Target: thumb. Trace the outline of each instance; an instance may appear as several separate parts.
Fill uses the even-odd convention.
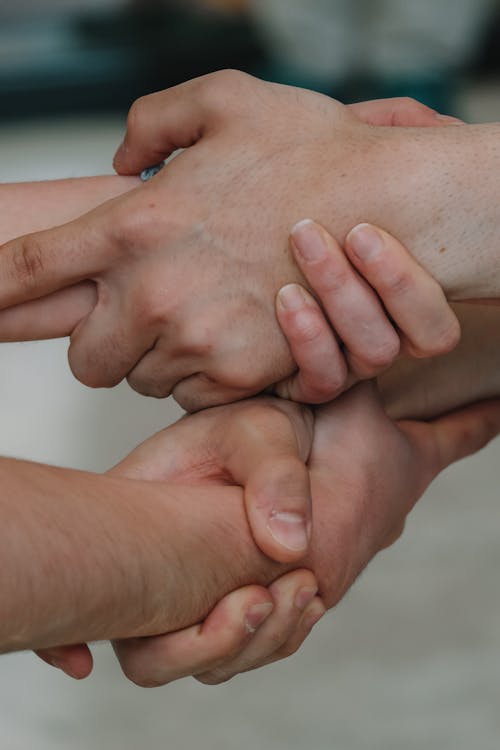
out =
[[[312,506],[309,473],[306,463],[311,448],[313,429],[313,417],[308,409],[277,399],[274,407],[256,406],[235,423],[226,436],[225,459],[226,467],[236,483],[243,487],[246,512],[254,540],[264,554],[278,562],[287,563],[300,561],[307,552],[311,531]]]
[[[404,421],[399,423],[400,428],[407,434],[416,446],[420,453],[424,462],[428,467],[431,478],[436,476],[451,464],[477,452],[483,448],[500,433],[500,399],[493,399],[480,402],[438,418],[429,423]]]

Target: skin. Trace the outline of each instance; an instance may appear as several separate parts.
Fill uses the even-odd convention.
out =
[[[281,601],[281,597],[283,598],[283,602],[286,598],[287,593],[290,598],[290,590],[293,590],[293,586],[297,584],[292,584],[288,582],[293,579],[284,577],[279,585],[283,587],[282,590],[278,588],[278,584],[276,584],[275,592],[278,597],[278,600]],[[283,612],[287,612],[288,620],[293,624],[287,627],[291,628],[294,623],[297,624],[297,617],[293,618],[290,614],[296,614],[296,610],[299,609],[294,605],[291,608],[289,604],[288,607],[282,607],[281,617],[283,616]],[[188,636],[189,633],[193,634],[192,631],[186,631],[186,633],[180,633],[176,636],[177,640],[176,642],[177,646],[176,652],[178,652],[178,648],[179,644],[185,643],[183,644],[189,643]],[[246,657],[247,663],[252,663],[254,666],[256,657],[255,656],[255,649],[260,649],[260,654],[259,659],[262,660],[262,650],[263,646],[259,645],[255,642],[253,642],[253,646],[254,652],[253,660],[248,661],[248,656]],[[311,593],[314,601],[314,586],[310,586],[306,588],[308,588],[308,595],[311,599]],[[219,649],[219,662],[221,658],[220,655],[220,640],[218,642],[216,637],[212,645],[215,649],[215,642],[217,641],[218,645]],[[189,653],[192,659],[194,658],[192,649],[193,641],[191,640],[190,644]],[[272,619],[267,620],[267,625],[270,629],[277,626],[272,624]],[[444,310],[443,299],[437,299],[443,309]],[[314,617],[311,615],[308,620],[318,616],[319,608]],[[226,650],[225,659],[227,662],[227,651],[228,645],[226,642]],[[201,653],[204,647],[206,651],[206,643],[205,646],[199,649],[200,655],[201,659]],[[290,636],[289,641],[287,648],[290,649],[290,641],[292,640],[292,636]],[[412,330],[410,325],[411,334],[412,333],[418,334],[418,331]],[[207,656],[205,652],[203,659],[205,659],[205,665],[207,662]],[[367,372],[358,374],[361,376],[367,376]],[[271,640],[272,643],[275,643],[276,639],[274,636]],[[240,661],[239,664],[240,665],[238,669],[242,668],[241,664],[246,663]],[[424,346],[430,346],[429,342],[425,342]],[[371,364],[376,366],[381,364],[376,362]],[[212,651],[212,662],[214,661],[215,657]],[[127,653],[130,655],[130,643]],[[435,313],[438,308],[437,304],[434,309]],[[295,635],[295,643],[297,643],[297,637],[299,636]],[[208,677],[206,681],[213,679],[212,677]],[[436,319],[440,319],[440,316],[436,315]],[[242,645],[240,641],[239,646],[241,649]],[[304,575],[306,571],[302,571],[302,575]],[[318,608],[321,606],[318,602],[317,606]],[[226,617],[230,616],[226,611]],[[200,642],[200,640],[198,637],[198,646]],[[428,294],[429,298],[433,295]],[[364,302],[367,302],[366,296]],[[236,610],[233,609],[233,615]],[[368,361],[371,359],[367,356]],[[453,316],[449,319],[453,320]],[[442,342],[438,346],[442,346]],[[422,353],[423,349],[420,349],[421,353]],[[416,298],[421,299],[421,296]],[[170,636],[171,639],[175,636]],[[456,320],[455,322],[455,329],[456,327]],[[410,337],[410,344],[411,342],[411,335]],[[417,347],[418,345],[418,338],[417,340]],[[218,611],[220,615],[220,610],[216,610]],[[297,628],[299,631],[300,633],[300,628]],[[199,635],[199,628],[197,632]],[[186,668],[184,664],[184,671]],[[208,627],[207,630],[211,630]],[[212,637],[214,634],[212,631]],[[282,651],[282,655],[285,653]],[[226,674],[227,672],[227,666],[226,668]],[[213,614],[215,615],[215,610]],[[217,621],[217,618],[214,619]],[[308,618],[304,618],[307,620]],[[206,625],[209,621],[207,621]],[[290,630],[288,631],[290,634]],[[403,323],[404,326],[404,320]],[[303,633],[302,636],[303,639]],[[82,656],[82,654],[79,655]],[[220,666],[219,669],[220,672]],[[221,671],[224,672],[224,670]],[[413,271],[414,273],[414,268]],[[373,315],[372,318],[373,320]],[[320,600],[315,600],[318,601]],[[219,624],[220,626],[220,621]],[[192,672],[192,667],[191,670]],[[295,610],[294,607],[295,606]]]
[[[221,644],[221,632],[225,632],[223,627],[221,631],[220,625],[221,611],[225,616],[227,625],[231,624],[233,626],[225,628],[232,633],[233,643],[233,650],[235,635],[241,631],[241,627],[240,623],[243,622],[243,617],[238,617],[245,602],[244,595],[247,595],[245,589],[232,595],[222,602],[203,626],[203,638],[198,637],[193,641],[189,634],[193,634],[193,630],[189,630],[184,633],[180,633],[175,636],[170,636],[170,640],[176,644],[175,653],[179,653],[179,645],[189,643],[189,655],[186,653],[184,658],[189,660],[195,658],[195,653],[198,659],[204,659],[206,664],[207,658],[207,651],[211,649],[211,660],[215,658],[214,654],[219,652],[219,660],[221,659],[220,654],[225,650],[225,657],[226,662],[228,651],[231,652],[231,639],[227,640]],[[302,641],[304,634],[297,625],[297,613],[302,613],[302,608],[298,609],[295,602],[298,595],[297,590],[299,576],[307,575],[306,571],[300,571],[290,576],[285,576],[274,584],[270,589],[278,606],[266,625],[270,632],[279,627],[280,632],[286,632],[290,634],[295,626],[297,630],[295,635],[289,637],[289,644],[286,648],[290,648],[290,642],[295,642],[296,646],[298,645],[298,636]],[[429,309],[433,311],[436,322],[441,321],[445,328],[456,326],[456,321],[444,303],[444,299],[442,294],[435,283],[429,284],[432,280],[420,270],[420,277],[417,273],[416,281],[421,283],[415,286],[415,295],[422,305],[422,299],[427,298],[429,305]],[[380,103],[374,103],[376,105],[375,110],[371,104],[370,111],[364,112],[364,115],[371,114],[375,120],[374,124],[378,124],[377,117],[379,122],[383,113],[386,118],[389,114],[394,124],[408,124],[408,103],[405,103],[405,108],[403,109],[397,107],[391,111],[387,110],[387,103],[384,103],[385,109],[385,115],[382,111]],[[72,672],[77,676],[82,676],[88,669],[88,660],[89,654],[81,646],[80,651],[72,649],[72,658],[70,668],[66,665],[67,671]],[[70,298],[70,294],[61,295],[52,309],[54,312],[54,321],[59,321],[61,315],[68,306],[70,299],[73,306],[73,313],[76,308],[74,304],[76,289],[72,289]],[[436,350],[443,347],[443,337],[433,328],[433,332],[436,338],[433,342],[431,337],[424,341],[420,340],[420,354],[432,352],[432,347]],[[420,118],[422,125],[437,124],[434,120],[435,114],[424,108],[417,106],[411,114],[412,119]],[[24,311],[25,318],[21,318],[21,309],[17,308],[15,316],[7,312],[3,314],[3,320],[4,328],[11,326],[11,336],[12,334],[12,324],[19,325],[19,321],[26,320],[26,312],[29,312],[29,305],[28,309]],[[303,626],[302,619],[310,621],[319,615],[321,606],[318,599],[314,597],[315,587],[312,585],[304,589],[308,592],[308,601],[313,600],[313,609],[316,605],[316,614],[312,613],[300,620]],[[262,660],[262,649],[269,649],[269,645],[265,643],[266,635],[264,632],[261,636],[263,641],[262,645],[258,642],[253,642],[254,662],[254,666]],[[85,286],[81,285],[78,289],[79,299],[84,300],[84,304],[89,304],[92,299],[92,289],[89,284]],[[359,350],[366,355],[366,359],[373,375],[381,366],[381,362],[370,362],[370,352],[365,350],[367,348],[362,346],[362,340],[359,341]],[[410,343],[415,346],[416,341],[418,347],[418,331],[409,319],[410,327],[406,334]],[[385,315],[379,305],[378,309],[374,313],[372,300],[371,309],[371,320],[374,321],[377,316],[375,313],[378,312],[378,316],[381,324],[387,326]],[[413,277],[417,271],[415,264],[411,265],[409,256],[405,259],[408,266],[407,271],[408,275]],[[44,317],[37,314],[36,319],[33,315],[32,320],[36,320],[36,325],[47,325],[50,318]],[[74,188],[78,187],[82,196],[85,200],[85,187],[81,181],[77,186],[71,185],[70,196],[74,195]],[[30,214],[34,223],[31,228],[36,228],[36,221],[42,221],[42,215],[46,221],[46,207],[44,211],[37,220],[36,212]],[[49,658],[53,662],[59,660],[57,651],[49,655],[45,652],[45,658]],[[125,187],[124,180],[119,187],[115,180],[115,184],[109,186],[114,190],[118,191]],[[18,186],[17,190],[22,191],[23,187],[34,191],[36,196],[36,190],[38,186]],[[71,201],[66,201],[64,205],[69,214],[71,210],[74,210]],[[62,183],[61,185],[49,185],[50,190],[55,189],[55,194],[57,194],[58,189],[63,187]],[[192,667],[187,668],[185,663],[182,667],[178,663],[178,669],[192,671]],[[93,194],[89,191],[87,195],[95,195],[97,186],[94,182],[92,186]],[[399,309],[396,311],[391,311],[398,322]],[[369,295],[365,295],[364,301],[365,305],[370,302]],[[352,339],[356,344],[356,330],[352,331]],[[67,195],[70,185],[64,183],[64,190]],[[198,651],[193,652],[193,645],[195,641],[198,646]],[[214,622],[218,623],[219,628],[210,629]],[[375,338],[383,343],[383,336],[379,335]],[[196,625],[195,630],[197,635],[200,636],[200,629]],[[297,242],[292,242],[294,252],[297,248]],[[296,259],[300,265],[301,258],[296,253]],[[255,658],[256,650],[260,653],[259,659]],[[243,646],[240,638],[238,645],[241,650]],[[361,303],[358,299],[355,307],[359,308]],[[387,289],[384,299],[384,303],[387,304]],[[273,635],[271,642],[275,643],[276,639]],[[229,619],[232,614],[233,621],[229,623]],[[284,621],[285,613],[286,615],[286,628]],[[61,653],[59,650],[59,658],[62,658]],[[366,378],[367,374],[365,369],[364,375]],[[110,181],[114,178],[105,178]],[[416,337],[413,343],[412,336]],[[12,212],[7,212],[10,217]],[[400,314],[404,313],[403,307]],[[328,261],[332,263],[332,257]],[[341,354],[337,351],[337,357]],[[64,218],[71,218],[70,215]],[[428,293],[424,297],[424,292]],[[211,633],[212,641],[209,637]],[[409,308],[409,304],[405,307]],[[230,599],[231,607],[229,604]]]
[[[147,395],[166,396],[171,392],[188,411],[248,396],[292,374],[294,365],[288,346],[275,320],[272,301],[282,285],[303,280],[285,243],[289,227],[306,214],[319,220],[340,242],[360,220],[378,224],[402,239],[452,298],[496,296],[498,283],[498,213],[493,196],[498,195],[498,125],[416,129],[377,127],[361,122],[353,111],[319,94],[263,82],[235,72],[221,72],[141,100],[131,109],[126,138],[115,162],[120,172],[131,174],[182,147],[187,149],[149,183],[100,207],[75,222],[6,244],[2,252],[0,305],[4,307],[46,294],[89,277],[97,282],[98,303],[94,309],[73,331],[69,360],[75,375],[89,386],[112,386],[126,376],[133,387]]]
[[[231,422],[237,435],[250,424],[262,443],[270,431],[296,431],[296,424],[271,398],[216,408],[185,419],[146,442],[107,477],[94,477],[65,471],[62,487],[69,490],[50,498],[48,468],[20,464],[17,476],[26,499],[22,511],[28,515],[31,505],[29,488],[36,488],[34,521],[38,543],[33,549],[29,523],[16,523],[12,512],[11,546],[1,552],[16,575],[16,594],[7,589],[1,606],[17,616],[2,619],[2,649],[41,647],[83,637],[102,638],[155,634],[201,621],[224,593],[251,583],[265,585],[287,570],[263,557],[253,541],[243,509],[242,493],[221,466],[217,450],[211,454],[214,434],[226,432]],[[402,531],[404,519],[433,477],[450,463],[485,445],[500,429],[500,401],[489,401],[432,422],[393,421],[386,416],[373,385],[363,384],[315,412],[314,433],[308,462],[316,515],[311,552],[301,564],[315,573],[324,606],[334,606],[377,552],[395,540]],[[189,669],[204,682],[217,682],[258,663],[281,658],[295,650],[322,611],[321,601],[311,600],[312,611],[300,619],[292,634],[262,631],[268,654],[258,640],[237,644],[241,653],[223,660],[220,653],[194,653],[200,662]],[[169,660],[178,638],[187,655],[186,641],[200,642],[204,628],[170,636],[116,644],[116,651],[127,676],[138,684],[152,686],[183,675],[186,666]],[[74,568],[61,584],[57,576],[44,576],[46,553],[43,549],[44,531],[75,529],[74,518],[78,518],[78,534],[70,533],[71,558],[63,546],[61,554],[66,566],[74,559]],[[112,523],[115,502],[120,504],[121,525],[113,525],[113,538],[106,534],[107,519]],[[192,447],[192,436],[206,435],[205,451]],[[77,496],[81,486],[92,487],[82,500]],[[302,410],[304,435],[311,427]],[[314,583],[306,579],[305,586],[314,597]],[[260,588],[251,604],[262,604]],[[32,616],[26,623],[25,611],[29,600]],[[41,555],[40,564],[33,566],[33,555]],[[195,513],[198,522],[194,530],[190,521]],[[51,565],[57,565],[57,557],[50,555]],[[91,585],[93,595],[84,595]],[[31,554],[22,553],[28,544]]]
[[[348,369],[351,356],[347,344],[354,342],[364,358],[364,374],[373,376],[390,365],[398,353],[400,331],[396,332],[391,326],[380,303],[365,293],[363,300],[359,294],[352,301],[358,312],[358,324],[350,323],[351,341],[345,342],[346,362],[332,335],[323,337],[323,362],[328,359],[328,368],[315,364],[316,376],[313,384],[307,370],[310,352],[303,345],[304,332],[294,338],[290,336],[289,313],[282,314],[279,303],[277,310],[279,321],[288,338],[294,358],[303,353],[298,374],[278,385],[276,391],[281,395],[308,402],[323,402],[331,400],[357,379]],[[36,232],[58,224],[72,221],[75,217],[107,199],[117,198],[136,188],[138,192],[144,187],[136,177],[98,177],[39,183],[29,183],[0,186],[0,241],[8,240],[14,234]],[[300,559],[308,546],[311,521],[310,497],[304,475],[295,463],[296,491],[284,493],[269,481],[260,483],[259,494],[248,491],[245,496],[247,511],[255,538],[262,550],[273,559],[285,562]],[[0,311],[0,340],[13,341],[68,335],[92,314],[98,298],[95,283],[86,281],[43,298]],[[351,105],[349,112],[371,124],[414,125],[435,127],[457,121],[443,117],[413,100],[389,100]],[[440,287],[420,269],[419,282],[414,291],[415,296],[432,308],[434,321],[440,319],[441,327],[428,326],[421,338],[420,354],[429,354],[450,349],[458,336],[457,322],[446,304]],[[335,262],[344,257],[338,246],[327,248],[329,272],[334,279]],[[290,243],[296,262],[306,277],[310,272],[297,251],[298,236],[295,232]],[[370,338],[376,346],[369,348],[363,330],[368,315],[375,335]],[[406,252],[404,264],[407,275],[414,276],[415,266]],[[4,246],[4,258],[14,246],[9,243]],[[399,310],[393,309],[393,318],[399,323]],[[391,337],[392,349],[387,346],[387,329]],[[317,287],[313,272],[310,283]],[[325,270],[324,263],[319,269],[320,274]],[[306,326],[312,331],[316,324]],[[325,370],[330,375],[325,382]]]

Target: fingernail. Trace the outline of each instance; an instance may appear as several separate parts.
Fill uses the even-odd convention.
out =
[[[297,284],[288,284],[280,289],[278,295],[279,302],[284,309],[291,311],[295,311],[301,309],[306,303],[306,298],[303,290],[301,286]]]
[[[378,253],[383,249],[384,244],[381,236],[370,224],[360,224],[354,227],[347,236],[346,240],[355,254],[360,260],[365,261],[372,259]]]
[[[271,514],[268,524],[268,529],[276,541],[283,546],[294,551],[306,551],[309,540],[308,528],[304,517],[298,514],[289,512],[277,512]]]
[[[317,587],[305,587],[300,589],[295,598],[295,605],[297,609],[303,611],[314,598],[316,595],[318,590]]]
[[[256,605],[250,608],[246,614],[245,621],[245,627],[248,633],[254,633],[258,628],[268,617],[273,609],[273,604],[269,602]]]
[[[316,224],[310,219],[305,219],[296,224],[291,231],[293,242],[298,252],[306,262],[315,262],[321,260],[327,255],[328,249],[323,234]]]

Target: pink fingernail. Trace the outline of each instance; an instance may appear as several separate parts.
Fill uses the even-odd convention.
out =
[[[382,238],[378,232],[369,224],[360,224],[354,227],[347,236],[346,240],[354,253],[361,261],[367,261],[372,259],[383,249],[384,245]]]
[[[248,633],[254,633],[267,618],[271,613],[273,609],[273,605],[270,601],[266,603],[258,604],[250,608],[246,614],[245,621],[245,627]]]
[[[323,234],[316,224],[310,219],[305,219],[294,226],[291,233],[296,248],[303,259],[307,262],[316,262],[321,260],[326,257],[328,250]]]
[[[279,300],[283,308],[290,311],[296,311],[304,307],[307,301],[303,290],[301,286],[297,284],[288,284],[280,289],[278,294]]]
[[[269,516],[268,528],[274,539],[281,545],[288,549],[295,551],[306,551],[309,543],[309,536],[307,524],[303,516],[299,514],[290,512],[274,512]]]

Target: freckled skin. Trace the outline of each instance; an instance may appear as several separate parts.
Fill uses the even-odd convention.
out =
[[[80,255],[91,260],[80,276],[98,281],[98,306],[73,333],[70,359],[73,372],[82,382],[95,386],[112,386],[128,375],[130,384],[144,395],[165,396],[171,392],[188,411],[252,395],[292,373],[295,366],[276,319],[274,301],[278,289],[291,282],[305,282],[286,247],[289,229],[304,216],[316,219],[342,243],[350,228],[363,221],[380,226],[401,240],[453,299],[496,296],[500,291],[497,197],[500,191],[500,125],[423,128],[386,128],[363,124],[342,104],[316,93],[263,82],[249,76],[226,72],[188,83],[193,89],[186,121],[163,126],[165,150],[189,146],[148,183],[109,202],[66,227],[36,237],[36,253],[63,253],[81,243]],[[182,88],[153,95],[159,113],[175,110]],[[141,136],[142,103],[134,108],[129,124]],[[26,283],[22,297],[0,293],[0,307],[26,299]],[[206,122],[191,114],[200,102]],[[42,295],[34,279],[29,285],[32,296]],[[21,240],[16,258],[29,257]]]

